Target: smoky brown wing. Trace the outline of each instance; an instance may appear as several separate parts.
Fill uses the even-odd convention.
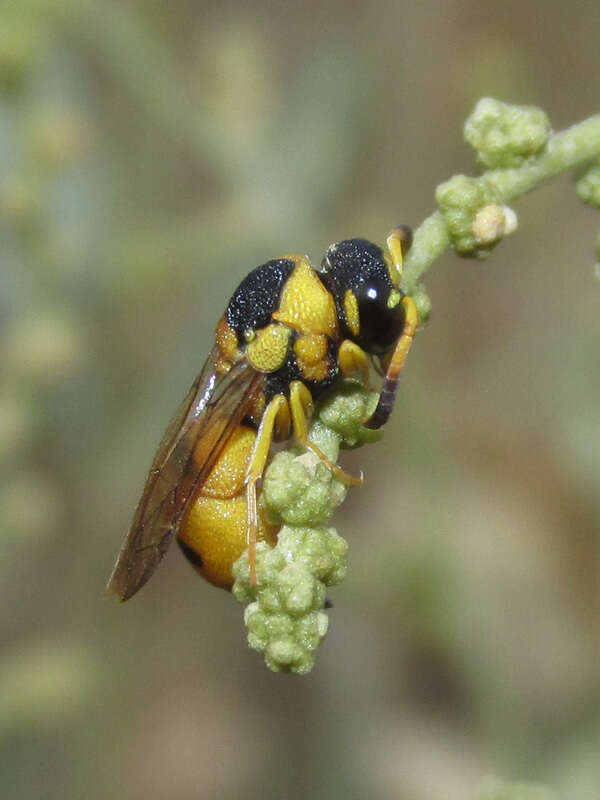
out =
[[[244,361],[238,362],[225,377],[217,375],[213,368],[214,350],[162,439],[153,462],[130,528],[122,547],[107,586],[107,591],[114,593],[123,601],[132,597],[151,577],[167,550],[190,501],[207,478],[219,455],[234,430],[246,414],[262,386],[264,377],[255,371]]]

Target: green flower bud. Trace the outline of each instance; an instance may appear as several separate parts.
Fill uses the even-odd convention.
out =
[[[283,671],[288,672],[293,672],[297,674],[306,674],[311,670],[314,664],[314,657],[311,652],[303,648],[290,637],[284,637],[270,643],[265,652],[265,662],[268,668],[275,672]]]
[[[299,455],[289,451],[282,451],[275,456],[265,475],[263,484],[262,501],[268,512],[269,519],[275,524],[302,525],[320,523],[328,519],[346,496],[346,487],[334,479],[330,472],[312,452]]]
[[[366,429],[362,424],[364,420],[370,416],[376,405],[378,398],[378,393],[365,392],[359,383],[352,381],[344,381],[335,391],[324,398],[319,407],[317,422],[313,425],[312,432],[317,438],[322,435],[321,431],[323,427],[335,433],[341,440],[338,446],[349,448],[357,447],[364,443],[378,441],[382,435],[382,431]]]
[[[600,163],[597,163],[586,171],[576,184],[576,190],[579,197],[582,201],[591,206],[596,208],[600,208]]]
[[[486,257],[497,242],[498,238],[485,242],[479,241],[476,235],[477,225],[474,232],[474,225],[478,214],[487,207],[500,205],[500,199],[494,188],[483,180],[462,175],[456,175],[446,182],[439,185],[436,190],[436,199],[447,226],[449,234],[457,253],[464,256],[475,257],[482,259]]]
[[[303,617],[298,623],[296,633],[297,638],[304,650],[312,653],[316,649],[327,632],[328,626],[328,617],[323,611],[316,611]]]
[[[286,613],[268,613],[263,611],[259,603],[255,602],[247,606],[245,614],[245,623],[248,629],[248,641],[250,646],[261,653],[270,642],[285,637],[291,637],[294,630],[294,621]]]
[[[256,563],[259,582],[257,587],[250,586],[248,556],[246,551],[234,566],[235,583],[232,592],[239,602],[248,604],[245,613],[245,623],[248,629],[248,645],[264,655],[267,666],[274,671],[288,671],[303,674],[310,671],[314,663],[313,653],[326,633],[328,621],[324,611],[326,587],[342,580],[346,572],[347,543],[332,529],[285,526],[280,532],[276,546],[271,549],[264,541],[257,544]]]
[[[432,303],[423,285],[420,285],[411,295],[414,302],[417,308],[419,322],[422,326],[428,321],[431,311]]]
[[[534,107],[511,105],[489,98],[483,98],[477,104],[474,110],[465,123],[464,134],[466,141],[476,150],[478,163],[488,169],[520,167],[528,158],[539,153],[545,146],[550,136],[551,126],[546,114],[540,109]]]
[[[287,560],[303,564],[320,581],[327,587],[341,582],[345,576],[346,570],[346,560],[348,548],[347,542],[332,528],[309,528],[283,527],[278,536],[278,548],[286,553]]]

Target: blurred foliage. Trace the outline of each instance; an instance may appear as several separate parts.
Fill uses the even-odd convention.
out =
[[[0,30],[0,527],[2,623],[0,795],[17,798],[103,798],[356,797],[457,800],[475,796],[484,773],[547,784],[568,800],[596,800],[600,784],[599,563],[600,384],[598,290],[590,244],[598,229],[597,210],[581,206],[570,187],[558,183],[519,202],[520,233],[497,248],[485,266],[448,257],[427,275],[433,317],[413,347],[397,412],[380,444],[349,454],[342,463],[352,472],[364,469],[367,485],[347,501],[335,524],[350,541],[349,576],[335,595],[331,629],[315,672],[301,681],[268,674],[247,648],[238,604],[200,581],[175,552],[140,596],[122,608],[103,598],[102,590],[161,430],[209,351],[214,324],[233,288],[252,266],[285,252],[308,251],[316,263],[330,242],[355,234],[378,241],[399,221],[415,225],[433,209],[433,188],[453,173],[474,171],[460,133],[464,119],[481,95],[542,106],[556,130],[597,111],[599,4],[573,5],[566,25],[564,3],[517,0],[485,7],[470,0],[436,3],[214,3],[96,0],[4,0]]]
[[[484,782],[479,795],[479,800],[554,800],[555,796],[552,792],[541,786],[521,784],[509,784],[494,778],[488,778]]]

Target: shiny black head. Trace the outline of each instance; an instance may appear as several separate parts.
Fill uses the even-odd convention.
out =
[[[353,341],[370,354],[383,354],[393,347],[401,334],[405,319],[404,307],[401,302],[403,294],[399,288],[400,271],[397,264],[378,246],[363,239],[350,239],[330,246],[322,262],[323,279],[334,296],[344,337]]]

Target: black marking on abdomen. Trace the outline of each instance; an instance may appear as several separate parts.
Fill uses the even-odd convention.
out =
[[[203,567],[203,561],[200,555],[194,550],[190,546],[178,539],[177,540],[178,544],[184,554],[189,561],[194,567],[199,568]]]

